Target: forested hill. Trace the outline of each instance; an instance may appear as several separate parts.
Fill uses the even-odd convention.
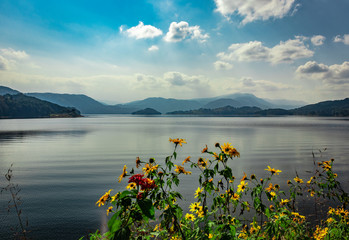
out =
[[[257,107],[244,107],[236,108],[231,106],[227,106],[213,109],[207,109],[203,108],[195,110],[185,111],[178,111],[166,113],[172,115],[189,115],[220,116],[282,116],[289,115],[312,116],[328,116],[345,117],[349,116],[349,98],[343,99],[345,100],[326,101],[308,105],[302,107],[289,110],[281,109],[267,109],[263,110]]]
[[[74,108],[70,108],[64,107],[45,101],[40,100],[36,98],[27,96],[22,94],[18,94],[14,95],[7,94],[5,95],[0,95],[0,118],[38,118],[61,117],[81,117],[80,112]]]
[[[293,114],[297,115],[316,116],[349,116],[349,98],[342,100],[326,101],[308,105],[298,108],[292,110]]]

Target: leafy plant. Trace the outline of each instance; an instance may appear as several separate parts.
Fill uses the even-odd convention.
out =
[[[346,209],[349,200],[348,195],[337,180],[337,175],[332,170],[334,160],[322,161],[315,164],[313,175],[306,183],[297,174],[295,178],[287,181],[288,191],[283,190],[274,180],[283,171],[268,166],[265,170],[269,175],[264,178],[258,178],[254,173],[248,177],[246,173],[239,181],[235,178],[230,162],[239,157],[240,153],[229,143],[215,144],[215,151],[210,151],[206,144],[202,151],[206,158],[201,157],[195,162],[189,155],[180,163],[177,158],[177,149],[187,142],[183,139],[169,139],[174,145],[174,151],[170,156],[166,157],[163,166],[157,163],[153,157],[144,162],[140,158],[136,158],[136,168],[142,171],[136,174],[133,168],[128,173],[126,164],[119,178],[119,183],[128,176],[128,184],[125,190],[111,195],[112,189],[106,192],[97,202],[97,206],[109,205],[106,215],[113,214],[108,223],[108,231],[103,236],[99,231],[90,235],[90,239],[209,239],[341,239],[349,233],[349,213]],[[321,221],[319,225],[313,226],[308,222],[306,217],[299,213],[295,205],[301,195],[309,193],[311,197],[317,198],[328,199],[339,205],[336,209],[330,207],[326,220]],[[197,201],[190,204],[189,209],[182,209],[178,202],[182,200],[182,195],[177,190],[180,183],[180,174],[189,175],[188,167],[199,170],[198,186],[194,196]]]

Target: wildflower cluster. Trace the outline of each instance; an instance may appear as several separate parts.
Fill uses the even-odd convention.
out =
[[[261,178],[252,173],[249,178],[245,172],[239,180],[233,175],[232,162],[241,155],[230,143],[215,144],[215,150],[211,151],[207,145],[200,152],[206,156],[193,160],[190,155],[182,161],[177,163],[177,148],[187,142],[183,139],[172,139],[168,140],[174,144],[174,151],[170,156],[166,157],[163,165],[157,163],[153,157],[144,162],[137,156],[136,165],[142,172],[134,174],[134,168],[128,173],[125,165],[118,180],[128,177],[128,184],[125,190],[112,195],[110,189],[96,203],[99,207],[110,203],[106,214],[113,214],[108,223],[109,231],[102,236],[106,239],[242,239],[341,239],[349,234],[349,213],[346,208],[349,198],[337,180],[337,174],[333,173],[333,160],[319,162],[316,166],[313,176],[306,182],[297,174],[294,178],[287,181],[288,192],[281,189],[280,185],[274,182],[274,178],[283,173],[281,170],[267,166],[264,174]],[[337,208],[330,208],[327,214],[327,219],[320,222],[316,226],[309,224],[307,217],[296,208],[296,203],[300,196],[307,193],[314,199],[328,199],[341,205]],[[175,190],[180,182],[180,175],[184,176],[193,173],[188,168],[194,169],[199,175],[197,188],[193,195],[195,201],[190,204],[188,209],[184,209],[177,203],[183,199],[181,194]],[[91,235],[91,239],[102,239],[101,235],[97,233]]]

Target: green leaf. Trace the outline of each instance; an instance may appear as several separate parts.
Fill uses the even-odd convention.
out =
[[[118,218],[118,214],[114,214],[112,218],[108,221],[108,227],[110,232],[113,233],[117,231],[120,227],[122,225],[122,221]]]
[[[129,227],[125,227],[127,228],[120,228],[115,234],[113,239],[116,240],[129,240],[130,238],[131,231],[130,231]]]
[[[151,200],[149,199],[145,199],[143,200],[139,200],[137,201],[140,208],[143,214],[149,218],[154,220],[155,218],[155,212],[154,207]]]
[[[175,152],[173,152],[174,159],[176,159],[177,155],[177,153]]]

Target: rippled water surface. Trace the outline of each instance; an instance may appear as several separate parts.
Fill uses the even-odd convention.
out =
[[[21,192],[23,215],[29,221],[30,236],[34,239],[77,239],[91,231],[105,227],[106,222],[105,209],[96,207],[95,203],[104,192],[111,188],[115,191],[122,190],[127,183],[117,184],[117,178],[121,172],[123,165],[133,166],[137,156],[146,159],[153,156],[160,163],[170,154],[173,146],[169,143],[168,138],[184,138],[188,142],[178,152],[179,162],[189,155],[194,159],[201,156],[201,149],[207,144],[212,151],[216,142],[230,142],[241,152],[241,157],[231,162],[235,177],[241,177],[244,171],[248,174],[254,173],[259,177],[264,177],[267,173],[263,170],[268,165],[283,170],[278,178],[281,184],[296,173],[302,176],[307,176],[306,170],[312,170],[313,162],[312,151],[319,157],[322,150],[322,160],[335,159],[334,171],[338,173],[346,188],[349,186],[349,160],[349,118],[316,118],[294,117],[271,118],[189,117],[144,117],[109,115],[93,115],[82,118],[70,119],[28,119],[0,120],[0,154],[1,188],[5,183],[4,175],[13,162],[14,183],[20,184]],[[13,210],[8,214],[6,208],[9,196],[4,193],[0,196],[0,239],[11,239],[10,227],[15,227],[17,223]],[[197,188],[196,172],[182,179],[181,191],[184,195],[187,203],[193,200],[192,191]]]

